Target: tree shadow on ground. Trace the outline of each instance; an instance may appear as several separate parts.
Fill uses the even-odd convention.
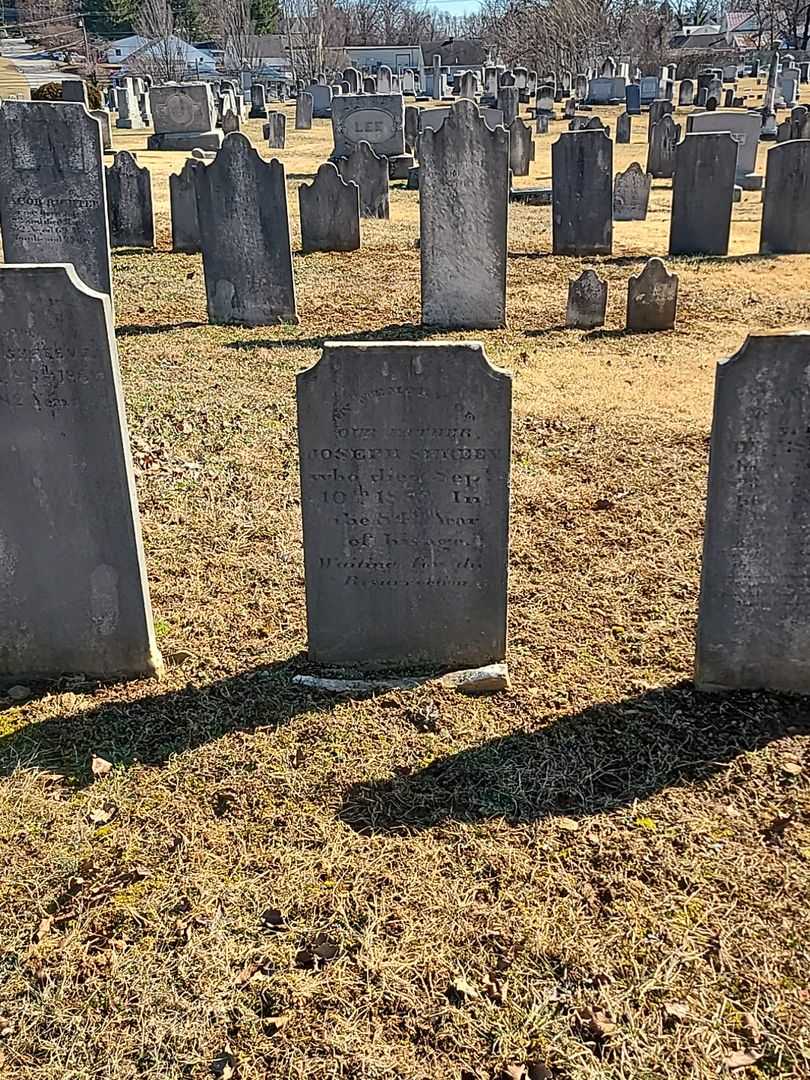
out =
[[[173,755],[204,744],[233,731],[250,731],[280,727],[301,712],[330,712],[342,699],[298,687],[291,682],[293,676],[307,670],[306,654],[302,653],[281,662],[243,672],[206,685],[188,684],[185,689],[159,692],[160,683],[153,684],[157,691],[134,700],[112,700],[81,713],[62,715],[31,723],[0,738],[0,777],[8,776],[19,767],[64,772],[78,788],[92,782],[90,764],[92,756],[98,754],[118,765],[163,765]],[[62,687],[50,686],[35,690],[33,698],[78,688],[67,680]]]
[[[257,348],[276,349],[281,348],[293,349],[322,348],[326,341],[354,343],[381,341],[418,341],[451,332],[448,328],[428,327],[413,323],[391,325],[374,330],[363,330],[342,334],[327,334],[309,338],[294,337],[271,339],[257,339],[237,340],[227,343],[226,347],[239,351],[249,351]]]
[[[351,786],[338,813],[342,820],[360,834],[410,833],[451,821],[472,822],[501,819],[518,824],[561,815],[579,818],[627,807],[668,787],[699,783],[724,769],[736,756],[762,747],[785,734],[810,734],[807,700],[765,693],[708,694],[697,691],[691,683],[682,683],[609,704],[595,705],[571,715],[549,718],[544,727],[514,733],[439,759],[417,772]]]

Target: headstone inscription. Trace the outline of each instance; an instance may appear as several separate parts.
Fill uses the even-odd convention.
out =
[[[420,236],[422,323],[428,325],[461,328],[498,328],[506,324],[507,227],[509,192],[509,135],[503,127],[488,128],[474,103],[460,99],[438,131],[425,130],[420,137]]]
[[[614,182],[613,205],[614,221],[628,221],[645,220],[647,215],[652,178],[637,162],[632,162],[625,172],[616,174]]]
[[[153,248],[155,243],[155,230],[151,178],[148,168],[138,166],[134,156],[127,151],[119,151],[114,158],[113,164],[106,168],[106,187],[111,247],[136,247]]]
[[[111,273],[107,209],[99,123],[79,104],[6,100],[0,104],[0,219],[2,223],[5,260],[9,263],[72,263],[82,281],[96,291],[111,294]]]
[[[511,377],[489,365],[480,343],[325,343],[321,360],[297,378],[299,446],[309,649],[311,661],[387,668],[420,665],[470,667],[501,661],[505,657],[511,397]]]
[[[195,170],[203,166],[196,160],[192,158],[186,160],[180,173],[170,175],[169,180],[172,236],[172,251],[195,254],[201,250],[199,224],[196,193]]]
[[[566,316],[566,328],[591,329],[604,325],[607,299],[607,282],[599,278],[593,269],[585,269],[579,277],[569,282]]]
[[[332,110],[332,125],[334,144],[332,159],[348,156],[362,142],[368,143],[379,156],[396,157],[405,154],[404,109],[404,97],[399,93],[385,95],[379,94],[372,98],[363,95],[343,96],[334,99]]]
[[[360,224],[360,198],[358,185],[353,182],[345,183],[333,162],[325,162],[320,166],[312,183],[302,185],[298,188],[302,243],[302,250],[306,253],[318,251],[357,251],[361,246]]]
[[[612,253],[612,142],[602,129],[572,132],[563,132],[552,146],[552,222],[554,254],[583,256]]]
[[[365,218],[389,219],[389,172],[388,161],[385,157],[377,155],[371,146],[364,141],[357,145],[349,156],[341,159],[336,163],[342,179],[347,182],[354,182],[359,187],[360,209],[360,217]]]
[[[0,577],[0,682],[58,678],[67,674],[106,679],[156,676],[163,668],[153,629],[109,296],[90,290],[70,265],[0,265],[0,439],[3,571]]]
[[[653,124],[651,136],[648,145],[647,172],[654,178],[671,178],[674,174],[676,149],[680,136],[681,128],[674,121],[671,115],[665,113],[659,121]]]
[[[147,138],[147,149],[152,150],[190,150],[197,148],[210,151],[217,151],[222,144],[223,134],[217,127],[215,105],[211,86],[207,83],[181,83],[153,87],[148,94],[153,115],[154,135]]]
[[[209,319],[214,324],[264,325],[281,321],[297,322],[284,166],[278,160],[263,161],[244,135],[236,133],[227,136],[214,162],[197,169],[195,174],[200,232]]]
[[[728,132],[710,134],[687,134],[677,148],[671,212],[669,250],[672,255],[686,254],[725,255],[728,250],[738,144]]]
[[[764,194],[760,241],[760,253],[765,254],[797,254],[810,252],[810,140],[796,140],[772,147],[767,154],[767,176]]]
[[[627,301],[626,328],[631,331],[653,331],[670,330],[674,328],[676,317],[678,289],[678,276],[668,272],[663,262],[657,258],[650,258],[639,275],[633,275],[629,278]]]
[[[804,332],[751,335],[738,353],[717,365],[696,652],[696,684],[701,690],[762,689],[807,693],[810,689],[810,623],[810,507],[806,498],[810,453],[810,335]]]

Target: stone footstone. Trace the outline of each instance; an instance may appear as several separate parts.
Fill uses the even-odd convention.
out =
[[[591,329],[604,325],[605,320],[608,285],[591,269],[585,269],[579,277],[569,282],[566,316],[566,327],[578,329]]]

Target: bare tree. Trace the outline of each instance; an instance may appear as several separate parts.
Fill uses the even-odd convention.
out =
[[[256,26],[251,14],[250,0],[228,0],[221,8],[226,60],[228,66],[240,72],[257,72],[262,62],[260,43],[256,33]]]
[[[187,61],[187,44],[176,35],[174,17],[168,0],[142,0],[133,24],[134,32],[145,39],[146,44],[130,58],[127,65],[130,69],[152,76],[156,82],[180,82],[186,73]]]

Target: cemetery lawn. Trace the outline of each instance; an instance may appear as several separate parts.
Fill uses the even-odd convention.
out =
[[[511,209],[507,331],[429,335],[419,328],[418,193],[394,189],[391,222],[364,222],[362,252],[294,257],[300,325],[252,329],[207,326],[200,258],[170,254],[166,177],[184,157],[144,152],[143,133],[115,135],[154,171],[159,251],[114,253],[118,337],[154,613],[167,670],[164,681],[100,687],[76,679],[31,691],[27,701],[0,700],[0,1074],[18,1080],[331,1078],[636,1080],[724,1076],[810,1076],[810,832],[808,708],[801,700],[767,694],[698,695],[691,679],[714,365],[754,331],[808,326],[809,257],[758,258],[759,194],[746,192],[733,214],[731,258],[665,260],[681,276],[678,329],[654,336],[623,332],[626,283],[652,253],[665,256],[671,183],[656,181],[648,221],[617,225],[614,256],[586,261],[551,257],[549,208]],[[307,670],[296,445],[295,373],[315,362],[324,338],[417,339],[479,338],[492,362],[514,373],[514,411],[509,692],[477,700],[429,687],[348,702],[295,688],[291,677]],[[568,280],[589,264],[609,280],[608,323],[602,332],[562,330]],[[332,148],[327,121],[295,133],[290,109],[286,162],[297,250],[297,188]],[[618,148],[617,169],[645,158],[646,119],[634,118],[633,143]],[[539,145],[529,184],[547,184],[557,121]]]

